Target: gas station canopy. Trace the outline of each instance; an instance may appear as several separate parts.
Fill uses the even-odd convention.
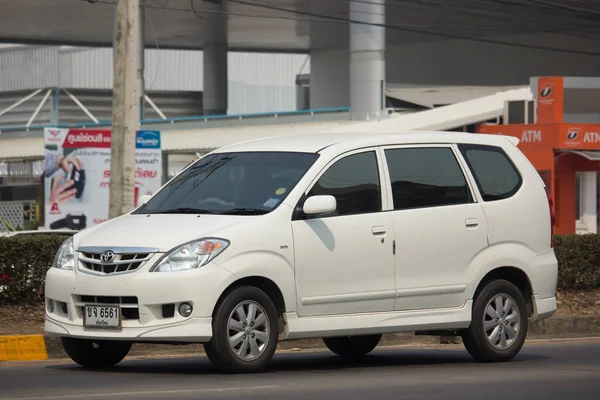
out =
[[[386,40],[388,46],[439,40],[464,38],[468,40],[483,41],[520,42],[531,45],[537,45],[535,35],[553,31],[580,38],[571,46],[571,50],[596,51],[594,39],[600,37],[596,22],[588,9],[577,11],[577,0],[562,0],[559,6],[521,0],[506,2],[476,2],[469,0],[386,0]],[[348,36],[349,0],[231,0],[223,2],[227,5],[229,48],[233,50],[254,51],[305,52],[311,49],[348,48]],[[116,0],[0,0],[0,43],[52,44],[94,46],[112,46],[114,14]],[[146,46],[153,47],[187,49],[201,49],[205,39],[203,29],[206,21],[215,16],[207,7],[216,0],[139,0],[146,6]],[[582,17],[587,11],[590,18]]]

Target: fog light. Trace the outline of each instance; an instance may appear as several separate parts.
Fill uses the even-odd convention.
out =
[[[54,311],[54,306],[55,308],[54,301],[55,300],[49,299],[48,302],[48,311],[51,313],[55,312]]]
[[[183,303],[179,306],[178,310],[181,316],[184,317],[188,317],[192,314],[193,308],[191,304],[187,303]]]

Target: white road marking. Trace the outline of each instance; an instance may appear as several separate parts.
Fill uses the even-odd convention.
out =
[[[279,388],[281,386],[255,386],[253,387],[214,388],[194,389],[168,390],[164,391],[153,390],[155,391],[116,392],[114,393],[99,393],[85,394],[63,395],[54,396],[32,397],[24,397],[8,398],[0,397],[0,400],[42,400],[75,399],[114,397],[142,395],[164,395],[179,394],[198,393],[196,394],[221,392],[238,391],[244,392],[250,390],[259,390]]]

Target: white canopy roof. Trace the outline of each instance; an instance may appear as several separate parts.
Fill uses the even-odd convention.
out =
[[[425,107],[432,108],[436,106],[448,105],[475,99],[497,94],[499,92],[515,89],[521,89],[526,86],[437,86],[417,87],[389,84],[386,90],[387,96]]]
[[[395,115],[380,121],[372,121],[354,124],[350,126],[336,127],[329,132],[351,132],[380,133],[425,130],[448,130],[467,125],[479,123],[495,118],[503,114],[505,101],[524,100],[532,100],[532,93],[528,87],[500,92],[492,95],[419,112]]]

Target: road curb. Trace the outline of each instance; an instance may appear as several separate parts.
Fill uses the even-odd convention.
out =
[[[0,336],[0,361],[21,361],[44,360],[48,359],[49,357],[46,347],[46,338],[42,335],[19,335],[15,336]]]
[[[26,335],[22,336],[0,336],[0,361],[41,360],[67,358],[60,341],[60,337],[44,335]],[[600,336],[600,315],[591,315],[589,316],[557,316],[530,325],[528,332],[528,340],[545,339],[569,339]],[[454,344],[460,343],[460,338],[432,336],[417,336],[412,332],[384,334],[380,346],[425,345]],[[197,344],[176,346],[167,345],[142,344],[138,343],[131,348],[130,356],[134,357],[158,355],[194,355],[203,353],[203,345]],[[300,339],[280,342],[277,350],[296,351],[324,349],[323,341],[319,339]]]

